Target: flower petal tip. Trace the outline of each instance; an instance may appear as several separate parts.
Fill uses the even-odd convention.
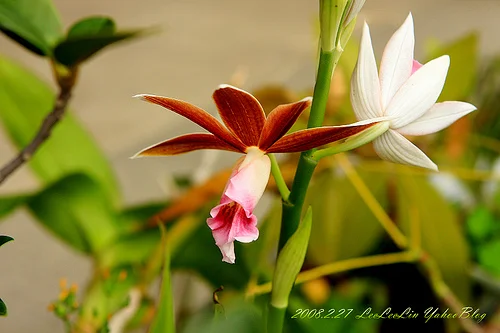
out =
[[[254,98],[250,93],[244,90],[234,86],[227,84],[221,84],[217,87],[216,91],[218,90],[225,89],[229,89],[236,90],[245,94],[252,96]]]
[[[135,159],[143,157],[143,155],[141,155],[142,151],[141,151],[137,153],[132,156],[129,157],[129,159]]]
[[[235,264],[235,258],[224,257],[222,260],[222,262],[225,262],[231,264]]]
[[[232,88],[239,89],[231,85],[227,84],[220,84],[217,88],[217,89],[221,89]]]

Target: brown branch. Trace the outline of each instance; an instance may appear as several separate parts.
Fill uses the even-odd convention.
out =
[[[63,116],[70,98],[71,96],[71,86],[62,85],[60,92],[56,100],[52,111],[46,116],[33,140],[14,158],[11,160],[0,169],[0,184],[4,182],[11,174],[32,158],[40,146],[49,138],[53,128]]]

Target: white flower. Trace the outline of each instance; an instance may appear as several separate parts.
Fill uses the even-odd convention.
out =
[[[450,60],[446,55],[430,61],[423,66],[413,59],[414,41],[413,21],[411,13],[404,23],[394,34],[385,47],[380,66],[380,73],[377,73],[377,67],[368,26],[365,22],[358,60],[351,82],[351,100],[355,114],[358,120],[366,120],[383,117],[390,122],[389,130],[374,140],[374,147],[378,155],[383,159],[398,163],[412,165],[437,170],[437,166],[418,148],[402,135],[423,135],[436,132],[448,126],[463,116],[475,110],[475,106],[468,103],[454,101],[450,102],[436,103],[445,82]]]

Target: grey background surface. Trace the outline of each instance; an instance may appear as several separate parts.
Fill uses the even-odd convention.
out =
[[[140,148],[197,128],[180,117],[130,98],[137,93],[152,93],[184,99],[214,112],[210,96],[216,85],[227,82],[238,69],[243,68],[249,73],[244,88],[249,89],[268,83],[283,83],[298,88],[312,86],[314,78],[316,45],[313,28],[318,8],[317,0],[259,0],[245,1],[223,0],[143,0],[54,0],[66,27],[83,16],[99,14],[112,16],[122,28],[157,26],[163,32],[138,41],[119,45],[97,56],[84,67],[71,104],[71,109],[101,145],[117,173],[127,203],[136,203],[168,196],[163,181],[168,173],[192,170],[198,164],[201,154],[193,153],[175,158],[128,160]],[[0,319],[0,333],[62,332],[63,326],[47,309],[47,304],[58,295],[58,280],[62,277],[82,285],[89,276],[91,263],[53,238],[32,221],[26,212],[18,211],[0,224],[0,234],[12,235],[17,240],[1,248],[0,263],[0,296],[9,304],[9,317]],[[481,52],[484,57],[500,51],[499,29],[500,0],[367,0],[359,21],[367,20],[370,26],[378,59],[385,43],[411,10],[415,21],[417,56],[422,54],[425,41],[431,36],[447,42],[473,29],[481,33]],[[0,40],[0,52],[18,60],[47,80],[51,80],[49,67],[43,59],[33,56],[2,36]],[[0,187],[0,194],[36,189],[39,185],[25,166]],[[4,163],[16,153],[0,130],[0,164]],[[230,165],[238,156],[224,153],[219,165]],[[361,23],[354,34],[359,36]]]

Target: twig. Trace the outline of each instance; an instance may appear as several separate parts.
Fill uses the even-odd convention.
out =
[[[52,111],[46,116],[35,137],[19,154],[0,169],[0,184],[4,182],[9,176],[26,162],[29,161],[38,149],[49,137],[52,131],[53,127],[57,124],[64,114],[71,95],[71,86],[68,87],[62,86],[60,92],[56,100]]]

